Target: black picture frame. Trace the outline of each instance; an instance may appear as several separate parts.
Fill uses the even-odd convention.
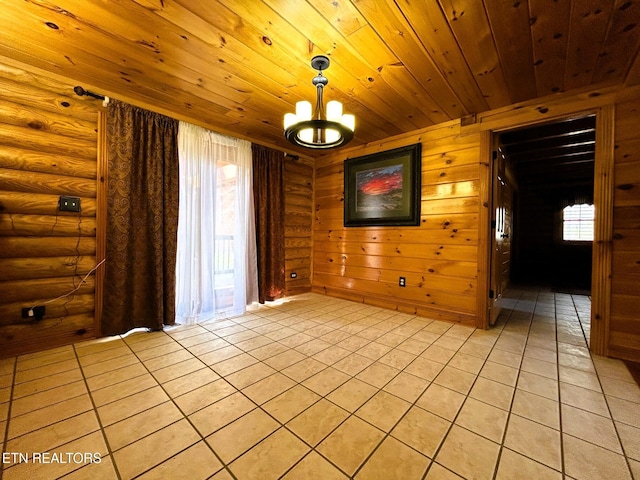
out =
[[[420,224],[421,184],[421,143],[345,160],[344,165],[344,226],[416,226]]]

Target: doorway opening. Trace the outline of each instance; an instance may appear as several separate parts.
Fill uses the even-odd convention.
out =
[[[542,287],[554,292],[587,295],[591,293],[592,263],[595,147],[596,139],[596,115],[589,115],[548,123],[493,133],[493,156],[492,225],[493,241],[491,269],[491,286],[497,290],[496,296],[510,284]]]

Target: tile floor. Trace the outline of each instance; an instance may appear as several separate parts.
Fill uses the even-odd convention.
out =
[[[262,479],[526,479],[640,479],[640,389],[622,362],[590,355],[586,343],[590,305],[589,298],[524,288],[514,291],[495,329],[484,331],[313,294],[290,298],[280,304],[256,307],[242,317],[153,333],[143,332],[0,360],[0,434],[3,441],[1,480],[27,479]]]

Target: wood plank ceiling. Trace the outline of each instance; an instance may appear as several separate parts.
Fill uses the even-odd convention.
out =
[[[293,151],[283,137],[282,118],[300,100],[315,100],[310,59],[318,53],[331,57],[325,100],[342,100],[345,110],[356,115],[356,135],[353,144],[373,142],[386,137],[557,92],[606,85],[635,85],[640,83],[640,0],[147,0],[0,0],[0,55],[70,78],[87,88],[214,129],[224,133]]]

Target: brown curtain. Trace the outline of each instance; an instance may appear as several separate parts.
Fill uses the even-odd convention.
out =
[[[177,233],[179,181],[178,172],[177,121],[112,99],[109,104],[107,120],[108,166],[107,211],[107,235],[102,335],[120,334],[137,327],[147,327],[153,330],[161,330],[164,324],[175,324],[175,272]]]
[[[259,302],[271,301],[283,296],[285,292],[285,260],[284,237],[284,153],[270,148],[252,144],[253,170],[253,183],[256,225],[256,238],[258,262],[258,290]]]

